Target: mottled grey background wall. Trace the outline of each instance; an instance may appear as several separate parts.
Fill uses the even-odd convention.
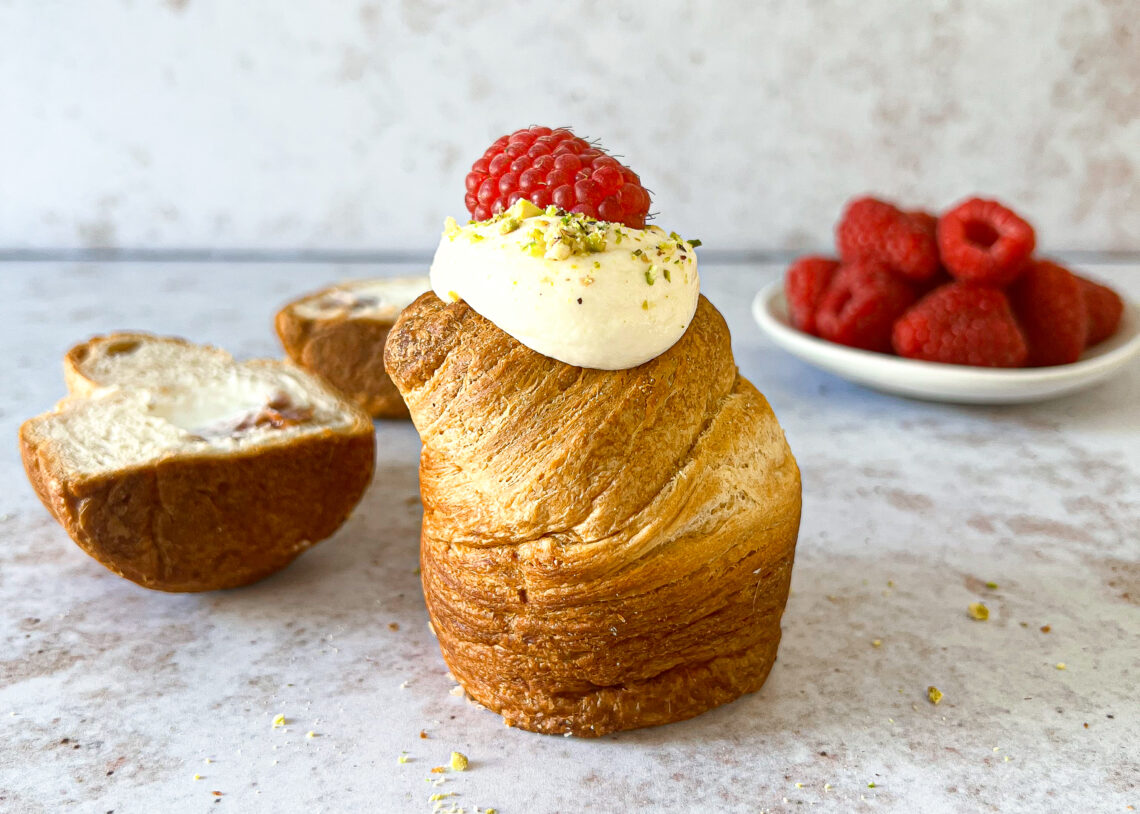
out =
[[[654,192],[659,224],[701,237],[710,249],[775,251],[827,245],[835,215],[845,198],[870,189],[912,205],[940,206],[978,190],[1009,200],[1036,222],[1046,250],[1140,250],[1140,4],[1132,0],[866,0],[847,2],[564,0],[558,3],[434,1],[96,0],[81,3],[0,0],[0,248],[240,248],[428,251],[435,244],[444,215],[462,213],[463,176],[470,163],[496,135],[530,123],[569,124],[627,157]]]

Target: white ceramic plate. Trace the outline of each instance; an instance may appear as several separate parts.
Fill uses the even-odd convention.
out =
[[[1117,334],[1088,351],[1076,363],[1044,368],[994,369],[916,361],[847,347],[807,335],[792,327],[788,318],[782,278],[771,283],[758,293],[753,304],[753,316],[761,328],[777,345],[812,365],[857,383],[886,392],[926,400],[978,404],[1022,403],[1043,400],[1079,391],[1104,381],[1130,363],[1140,352],[1140,316],[1135,305],[1127,302]]]

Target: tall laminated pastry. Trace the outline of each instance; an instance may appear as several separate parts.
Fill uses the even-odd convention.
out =
[[[761,688],[776,658],[800,518],[801,492],[798,467],[768,402],[736,369],[726,323],[699,291],[693,246],[658,229],[638,230],[517,206],[495,220],[461,228],[449,223],[432,268],[433,288],[404,311],[389,335],[384,360],[421,436],[422,580],[430,617],[447,666],[472,698],[503,716],[507,724],[539,732],[591,736],[685,719]],[[572,244],[570,254],[556,246],[560,235]],[[656,349],[644,345],[656,332]]]

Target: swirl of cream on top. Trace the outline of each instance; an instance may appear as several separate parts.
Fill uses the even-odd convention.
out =
[[[430,270],[431,289],[445,302],[465,301],[471,308],[526,346],[542,354],[578,367],[614,370],[635,367],[667,351],[682,336],[693,318],[699,297],[699,279],[694,244],[654,226],[641,230],[561,212],[552,207],[544,211],[524,199],[493,219],[461,226],[449,217]]]

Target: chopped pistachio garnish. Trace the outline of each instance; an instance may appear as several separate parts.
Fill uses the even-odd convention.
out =
[[[509,217],[514,217],[520,219],[524,219],[541,215],[545,212],[525,198],[521,198],[507,210],[503,214]],[[545,214],[551,214],[548,207]]]
[[[928,699],[933,705],[938,705],[943,698],[943,694],[936,686],[929,686],[927,690]]]
[[[995,582],[989,581],[985,583],[985,588],[992,590],[997,590],[1000,586]]]
[[[642,309],[648,311],[649,309],[649,305],[647,300],[643,300],[642,305]]]
[[[544,254],[544,258],[550,260],[565,260],[573,254],[573,249],[570,243],[559,236],[552,241]]]
[[[968,607],[968,613],[971,618],[975,620],[982,621],[988,620],[989,616],[989,610],[983,603],[977,602],[975,603],[971,603]]]
[[[522,251],[533,256],[556,261],[564,260],[570,257],[606,251],[610,242],[620,245],[623,240],[630,237],[629,228],[618,222],[603,221],[578,213],[567,212],[553,205],[541,209],[523,197],[504,211],[484,221],[469,223],[476,227],[486,227],[495,224],[499,234],[508,235],[528,224],[533,226],[528,233],[529,240],[521,245]],[[652,254],[658,264],[692,262],[691,249],[698,243],[687,242],[675,232],[668,235],[659,226],[651,225],[641,231],[657,241],[651,248],[637,250],[634,254],[647,264]],[[445,221],[445,233],[452,241],[462,231],[453,218]],[[467,232],[471,242],[479,242],[487,237],[485,232]]]
[[[653,272],[654,266],[651,265],[645,272],[645,278],[648,285],[654,285],[655,279]]]

